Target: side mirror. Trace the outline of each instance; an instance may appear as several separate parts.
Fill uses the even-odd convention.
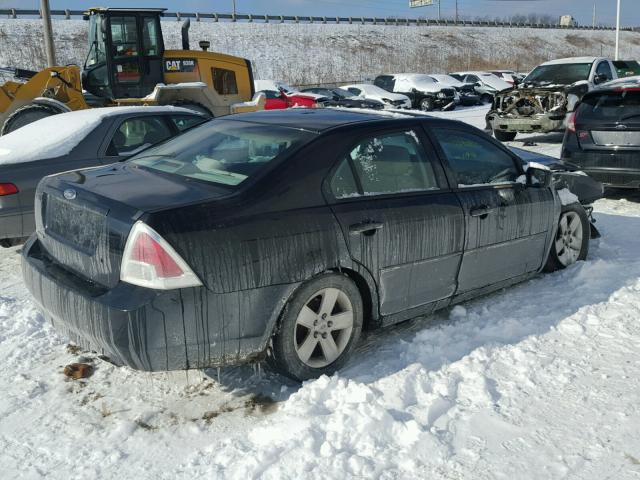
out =
[[[596,75],[594,79],[594,84],[598,85],[606,82],[609,80],[607,76],[604,74],[598,74],[600,75]]]
[[[108,31],[108,24],[107,19],[106,17],[102,17],[100,21],[100,29],[102,33],[102,34],[106,35]]]
[[[482,85],[482,83],[480,82],[476,82],[473,84],[477,87],[481,87]]]
[[[541,165],[535,167],[535,164],[529,163],[526,168],[526,185],[529,187],[542,187],[546,188],[550,186],[552,182],[552,172],[547,168],[545,168]]]

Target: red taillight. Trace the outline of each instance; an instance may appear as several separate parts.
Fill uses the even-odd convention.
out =
[[[167,241],[162,238],[157,232],[143,222],[139,221],[133,225],[125,245],[120,271],[120,279],[125,282],[144,287],[163,290],[201,286],[202,284],[189,266]]]
[[[570,115],[567,122],[567,128],[569,132],[574,133],[576,132],[576,113],[575,111],[570,114]]]
[[[184,272],[158,242],[155,241],[151,236],[143,232],[137,236],[132,249],[131,258],[134,260],[154,267],[157,277],[164,278],[180,277]]]
[[[17,186],[12,183],[0,183],[0,196],[4,196],[11,195],[19,193],[19,188],[18,190]]]

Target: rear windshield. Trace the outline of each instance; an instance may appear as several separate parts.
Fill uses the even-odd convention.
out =
[[[621,122],[622,121],[634,123],[640,122],[640,91],[634,90],[605,93],[595,96],[587,96],[582,102],[577,114],[579,120],[584,121]]]
[[[315,134],[302,130],[272,125],[267,125],[224,120],[215,120],[198,127],[155,147],[146,150],[138,156],[132,158],[130,162],[150,169],[229,186],[235,186],[255,175],[267,165],[313,138]]]
[[[592,63],[577,63],[573,64],[542,65],[537,67],[525,78],[524,82],[529,83],[546,84],[550,85],[554,84],[569,85],[579,81],[588,79],[592,67]]]
[[[622,78],[630,76],[635,76],[640,75],[640,64],[635,61],[614,61],[613,63],[618,75],[618,77]]]

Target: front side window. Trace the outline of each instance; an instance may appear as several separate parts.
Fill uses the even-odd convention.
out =
[[[113,48],[114,51],[112,53],[114,57],[122,57],[137,56],[138,54],[137,47],[137,32],[136,17],[119,17],[115,16],[110,19],[111,27],[111,33]]]
[[[303,130],[272,125],[253,124],[248,122],[228,120],[217,120],[192,129],[169,141],[148,150],[130,160],[133,164],[154,170],[232,187],[238,185],[248,178],[256,175],[269,164],[285,156],[291,151],[313,139],[315,134]]]
[[[213,68],[212,71],[213,82],[215,90],[221,95],[234,95],[238,94],[238,90],[235,72],[230,70],[218,68]]]
[[[438,186],[434,170],[419,142],[417,135],[413,130],[400,132],[376,135],[359,142],[349,153],[340,165],[330,184],[333,193],[336,198],[344,198],[362,195],[375,195],[411,192],[437,189]],[[358,191],[354,191],[355,181],[359,181]]]
[[[491,184],[499,184],[515,182],[520,174],[512,157],[489,141],[475,134],[457,130],[442,129],[436,128],[433,132],[443,151],[450,166],[457,178],[458,187],[468,187]]]
[[[133,118],[123,121],[116,131],[107,151],[107,156],[126,156],[133,155],[141,150],[149,147],[170,138],[172,134],[169,128],[161,118],[155,117],[142,117],[140,118]]]
[[[362,91],[360,89],[352,87],[348,88],[348,91],[352,93],[357,96],[361,95],[362,93]]]

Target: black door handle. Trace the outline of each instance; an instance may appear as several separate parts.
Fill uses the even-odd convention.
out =
[[[350,225],[349,228],[349,234],[368,234],[370,235],[383,228],[384,224],[380,222],[369,221]]]
[[[474,207],[470,209],[470,216],[475,217],[479,217],[483,219],[487,217],[488,215],[494,211],[495,210],[484,205],[480,206]]]

